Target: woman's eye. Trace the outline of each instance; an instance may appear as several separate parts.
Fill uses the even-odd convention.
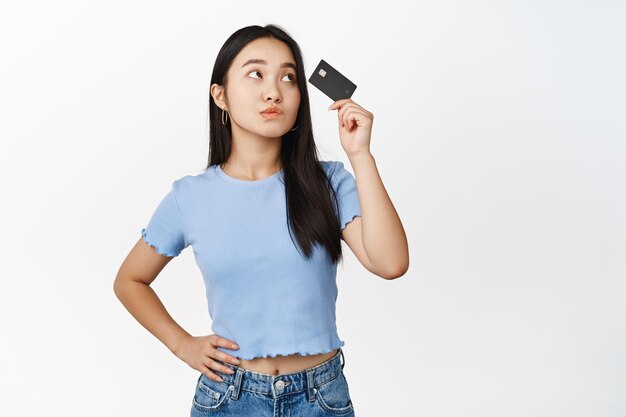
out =
[[[289,81],[291,82],[295,82],[295,75],[289,73],[284,76],[290,76],[293,78]],[[260,71],[256,70],[252,71],[248,74],[259,73],[260,75]],[[255,78],[257,77],[253,77],[251,78]]]

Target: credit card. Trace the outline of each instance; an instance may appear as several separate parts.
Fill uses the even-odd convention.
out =
[[[322,92],[334,101],[351,97],[357,87],[356,85],[338,71],[322,59],[308,81],[316,87]]]

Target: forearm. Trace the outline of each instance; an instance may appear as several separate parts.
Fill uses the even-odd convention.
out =
[[[191,336],[180,326],[179,326],[169,314],[154,290],[149,285],[139,282],[132,282],[126,281],[115,286],[115,293],[125,307],[138,322],[164,344],[171,352],[175,353],[180,341],[186,337]]]
[[[382,271],[389,271],[393,275],[402,275],[408,269],[409,259],[407,238],[403,226],[390,198],[387,193],[376,166],[375,158],[370,153],[362,155],[350,157],[350,162],[354,172],[362,215],[361,224],[362,243],[370,262]]]

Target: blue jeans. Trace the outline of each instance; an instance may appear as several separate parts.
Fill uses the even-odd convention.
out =
[[[340,347],[338,353],[330,359],[316,366],[294,373],[274,375],[255,372],[217,360],[222,364],[232,369],[236,373],[230,374],[210,369],[222,378],[222,382],[214,381],[201,372],[198,379],[191,409],[191,417],[214,416],[279,417],[315,417],[334,416],[355,417],[354,410],[343,368],[346,360]]]

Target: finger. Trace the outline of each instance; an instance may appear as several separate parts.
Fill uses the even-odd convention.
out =
[[[357,108],[359,107],[352,103],[349,103],[341,108],[338,113],[338,116],[342,122],[342,126],[344,126],[346,121],[345,118],[345,114],[351,109]]]
[[[205,365],[217,371],[219,371],[223,373],[232,374],[234,373],[234,371],[228,367],[217,361],[216,361],[209,357],[207,357],[207,362],[205,362]]]
[[[332,104],[331,105],[328,110],[330,111],[331,110],[335,108],[343,106],[346,102],[351,101],[351,99],[347,98],[349,99],[341,99],[336,101]]]
[[[351,126],[355,119],[356,115],[358,112],[355,110],[351,110],[343,114],[343,121],[344,127],[345,125],[349,131],[351,127]]]
[[[212,345],[225,347],[231,349],[239,349],[239,346],[234,342],[226,339],[220,336],[214,334],[213,336],[213,340],[211,340]]]
[[[350,107],[355,107],[367,113],[368,111],[361,106],[355,102],[351,100],[350,99],[348,103],[347,101],[344,105],[340,106],[343,108]]]
[[[200,371],[210,379],[215,381],[218,382],[223,382],[223,379],[209,370],[209,369],[206,365],[202,367]]]
[[[341,127],[344,127],[344,124],[343,115],[348,107],[351,105],[349,104],[346,105],[341,108],[340,108],[337,115],[338,117],[339,123]]]
[[[344,116],[343,124],[346,125],[348,130],[350,130],[354,125],[358,125],[358,122],[364,118],[368,117],[368,115],[358,110],[352,110],[347,112]]]
[[[340,109],[339,112],[342,115],[346,113],[349,109],[355,109],[373,118],[373,114],[368,111],[354,102],[350,102],[352,103],[347,104]]]
[[[224,362],[228,362],[236,365],[240,364],[240,360],[237,358],[233,356],[218,350],[214,348],[212,348],[209,353],[210,353],[209,356],[223,361]]]

